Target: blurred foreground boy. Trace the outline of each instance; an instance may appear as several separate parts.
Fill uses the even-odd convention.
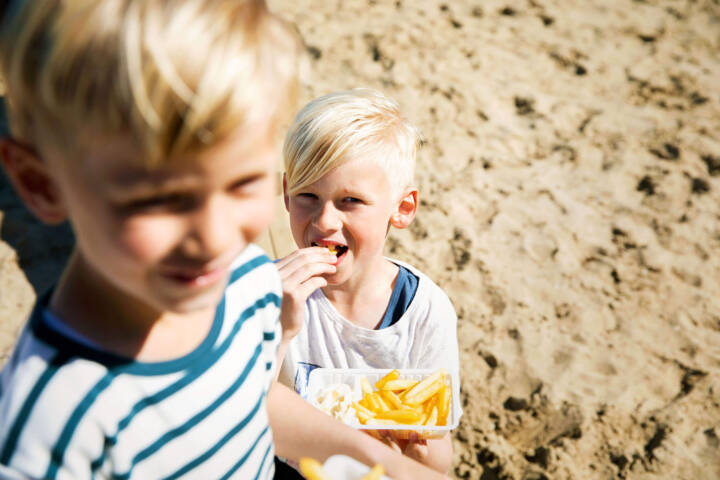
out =
[[[42,220],[50,224],[70,220],[78,243],[57,287],[40,298],[10,360],[0,375],[0,475],[56,479],[123,478],[272,478],[274,439],[279,453],[293,459],[305,454],[323,460],[331,453],[347,453],[369,464],[382,463],[398,478],[423,477],[421,467],[317,412],[287,389],[271,384],[280,334],[279,312],[281,291],[277,269],[253,242],[272,217],[274,142],[278,126],[294,96],[300,47],[290,28],[269,13],[262,0],[18,0],[1,3],[0,58],[6,83],[12,137],[0,140],[0,152],[5,170],[23,201]],[[301,427],[287,412],[308,420],[318,417],[315,430]]]
[[[384,257],[383,252],[389,228],[406,228],[414,218],[418,207],[418,191],[414,184],[415,159],[419,133],[401,114],[395,102],[374,90],[358,89],[330,94],[314,99],[298,113],[287,135],[283,152],[286,170],[284,189],[293,237],[299,249],[278,262],[283,282],[283,337],[279,351],[286,352],[279,379],[300,393],[306,389],[310,371],[318,367],[333,368],[446,369],[451,372],[458,372],[458,351],[455,311],[446,294],[426,275],[406,263]],[[394,439],[387,430],[386,441],[404,453],[442,472],[446,472],[452,464],[452,446],[450,436],[434,440]]]

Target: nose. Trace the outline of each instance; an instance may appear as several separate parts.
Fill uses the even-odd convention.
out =
[[[185,253],[190,256],[208,261],[220,257],[231,248],[238,234],[235,224],[232,220],[233,216],[233,211],[230,205],[224,205],[223,199],[218,196],[211,196],[206,199],[190,217],[190,229],[186,244]]]
[[[329,232],[339,230],[342,224],[341,219],[341,213],[332,202],[325,202],[319,206],[315,213],[313,220],[313,225],[322,232]]]

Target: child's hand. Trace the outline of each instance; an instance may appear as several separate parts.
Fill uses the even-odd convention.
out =
[[[421,463],[427,463],[429,452],[427,440],[420,438],[418,434],[411,431],[407,439],[396,438],[393,430],[382,430],[378,432],[382,441],[395,450]]]
[[[300,249],[277,261],[276,265],[279,269],[282,282],[283,296],[281,311],[281,321],[283,332],[283,340],[288,341],[296,336],[303,324],[305,311],[305,303],[309,295],[316,290],[327,285],[327,281],[321,275],[335,273],[336,269],[334,265],[337,257],[329,252],[327,248],[321,247],[310,247]]]

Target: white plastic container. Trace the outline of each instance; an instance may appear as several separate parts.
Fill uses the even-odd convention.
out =
[[[447,422],[445,426],[405,425],[363,425],[356,417],[347,424],[355,428],[375,433],[379,430],[392,430],[397,438],[407,439],[411,432],[415,432],[424,439],[440,438],[457,427],[463,411],[460,404],[459,380],[456,372],[448,372],[446,378],[449,383],[452,394]],[[307,400],[317,407],[315,400],[320,392],[325,388],[331,385],[342,383],[349,385],[353,391],[353,401],[360,401],[363,395],[360,384],[360,380],[364,375],[372,385],[394,369],[342,369],[316,368],[310,374],[308,379]],[[408,378],[416,380],[421,380],[437,371],[437,369],[398,369],[400,373],[400,378]]]

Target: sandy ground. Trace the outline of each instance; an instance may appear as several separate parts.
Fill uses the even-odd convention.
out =
[[[387,254],[412,262],[436,280],[449,294],[458,312],[465,416],[455,434],[455,477],[487,480],[594,479],[720,479],[720,53],[720,4],[717,0],[617,1],[604,0],[432,1],[307,1],[271,0],[271,6],[296,22],[311,55],[312,72],[303,91],[303,101],[332,90],[363,86],[378,88],[396,99],[426,137],[417,172],[422,201],[418,217],[409,230],[392,233]],[[48,287],[59,271],[72,242],[67,228],[48,229],[33,222],[4,184],[0,184],[2,223],[0,250],[0,355],[5,352],[37,292]]]

